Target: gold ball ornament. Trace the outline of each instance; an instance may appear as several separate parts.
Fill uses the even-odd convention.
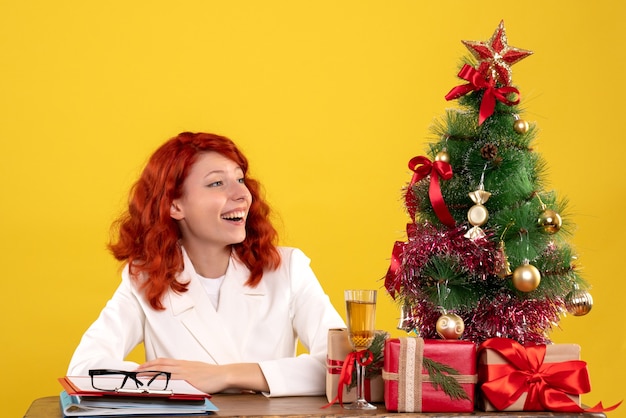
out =
[[[465,327],[463,319],[457,315],[452,313],[447,313],[440,316],[437,321],[436,326],[436,331],[439,336],[444,339],[454,340],[458,339],[462,336]]]
[[[442,161],[448,163],[450,163],[450,156],[448,152],[445,149],[441,151],[435,156],[435,160],[438,161]]]
[[[512,281],[515,288],[520,291],[525,292],[530,292],[534,290],[539,286],[541,279],[541,274],[538,269],[534,266],[530,264],[524,264],[514,269],[512,276]]]
[[[579,289],[575,289],[568,294],[565,298],[565,306],[568,312],[575,316],[583,316],[589,313],[592,308],[593,304],[593,299],[590,293],[584,290]]]
[[[560,215],[556,212],[549,209],[545,209],[540,215],[538,219],[538,225],[541,229],[543,231],[550,234],[553,234],[559,231],[562,225],[562,219]]]
[[[521,119],[517,119],[514,123],[513,127],[515,131],[519,134],[525,134],[529,129],[529,123],[526,121]]]

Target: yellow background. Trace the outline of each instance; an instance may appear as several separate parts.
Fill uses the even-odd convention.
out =
[[[59,394],[56,378],[64,375],[74,347],[119,283],[118,266],[105,249],[110,224],[124,206],[128,190],[150,153],[166,139],[184,130],[217,132],[233,138],[253,161],[251,174],[262,180],[277,216],[283,244],[300,247],[310,256],[319,279],[343,315],[342,290],[349,287],[381,288],[394,240],[401,239],[407,219],[401,203],[401,189],[410,178],[406,161],[425,152],[431,123],[451,105],[443,99],[448,90],[462,81],[456,78],[460,58],[467,53],[460,40],[487,40],[503,18],[510,45],[535,51],[534,55],[513,66],[514,82],[521,90],[526,120],[537,122],[541,132],[535,147],[549,163],[548,185],[570,200],[569,220],[578,226],[572,241],[580,253],[584,276],[593,285],[594,307],[588,317],[565,317],[553,340],[581,344],[594,387],[583,401],[613,403],[624,398],[626,339],[624,332],[624,239],[626,235],[624,170],[624,24],[626,5],[623,1],[544,1],[507,2],[322,0],[314,1],[33,1],[3,0],[0,4],[0,148],[2,300],[0,344],[2,416],[21,416],[34,398]],[[398,307],[381,290],[377,326],[397,334]],[[626,416],[626,406],[609,416]]]

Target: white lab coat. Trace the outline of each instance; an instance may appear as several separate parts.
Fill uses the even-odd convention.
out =
[[[321,395],[325,393],[325,365],[327,353],[327,335],[329,329],[346,327],[344,321],[332,305],[309,265],[310,261],[299,249],[279,247],[282,263],[278,270],[266,272],[256,288],[244,286],[250,271],[232,256],[220,291],[218,309],[214,308],[188,257],[184,251],[184,269],[178,280],[189,284],[187,293],[178,294],[170,290],[163,298],[164,311],[153,310],[129,276],[128,265],[123,271],[122,282],[97,319],[84,334],[71,360],[67,376],[86,375],[89,369],[98,368],[134,369],[137,364],[123,360],[139,343],[144,342],[146,359],[169,358],[199,361],[215,364],[246,362],[258,362],[270,387],[269,396]],[[296,344],[298,337],[309,353],[296,356]]]

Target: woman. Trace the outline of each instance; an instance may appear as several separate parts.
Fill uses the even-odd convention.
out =
[[[214,134],[185,132],[169,140],[154,153],[132,190],[128,211],[116,224],[120,237],[109,245],[114,256],[125,263],[121,284],[98,318],[85,333],[71,360],[68,375],[87,375],[89,369],[157,370],[171,372],[174,379],[184,379],[197,388],[208,393],[236,390],[260,391],[272,396],[316,395],[324,393],[328,329],[346,326],[326,296],[309,265],[309,259],[298,249],[275,246],[277,233],[268,219],[269,207],[260,196],[260,184],[247,175],[248,161],[231,140]],[[123,360],[142,341],[148,361],[140,365]],[[294,356],[297,338],[310,353]]]

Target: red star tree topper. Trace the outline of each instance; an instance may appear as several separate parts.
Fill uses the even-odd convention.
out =
[[[512,80],[511,71],[511,66],[526,57],[532,54],[532,51],[516,48],[508,45],[504,24],[502,20],[491,37],[487,42],[473,41],[461,41],[479,62],[478,71],[486,77],[493,79],[495,83],[506,86],[510,85]]]

